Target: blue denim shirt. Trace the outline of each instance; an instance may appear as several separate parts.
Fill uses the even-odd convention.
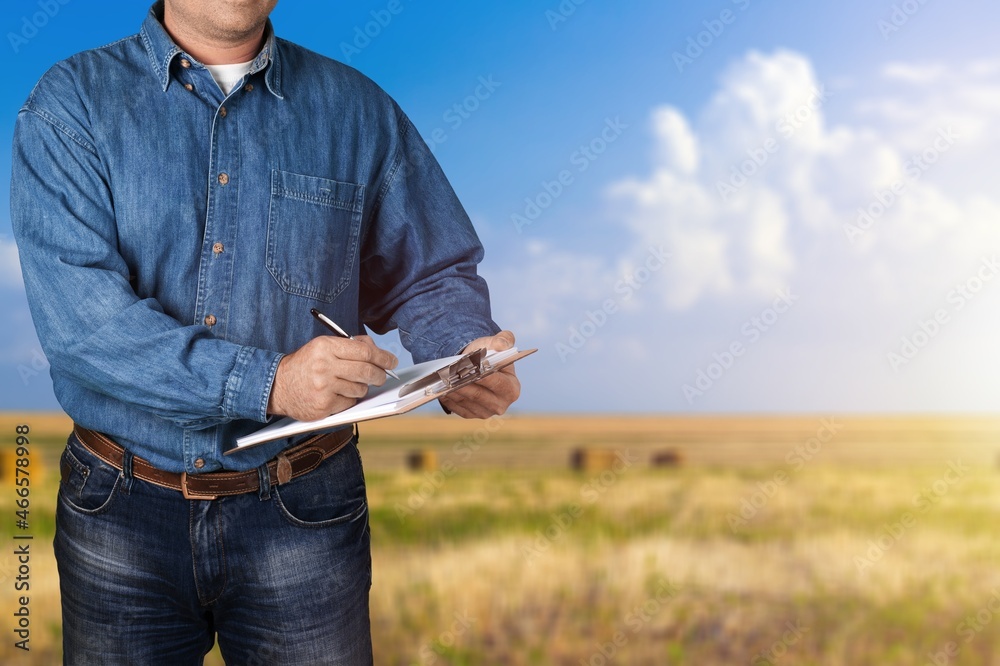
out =
[[[155,4],[138,34],[58,63],[43,76],[18,114],[13,147],[12,220],[32,315],[62,408],[79,424],[106,434],[161,469],[192,473],[255,468],[295,441],[281,441],[222,457],[238,437],[261,428],[279,358],[327,331],[309,315],[316,306],[352,333],[397,330],[416,362],[458,353],[471,340],[500,330],[491,319],[487,286],[475,269],[484,253],[469,219],[433,156],[406,116],[384,91],[353,69],[276,37],[268,24],[266,43],[241,84],[225,97],[207,69],[178,47],[161,25],[162,8]]]

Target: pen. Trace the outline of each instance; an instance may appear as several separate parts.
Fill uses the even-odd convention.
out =
[[[345,338],[353,340],[355,338],[349,334],[331,319],[316,309],[311,309],[311,314],[335,334]],[[400,378],[391,370],[386,369],[385,372],[393,378],[398,380]]]

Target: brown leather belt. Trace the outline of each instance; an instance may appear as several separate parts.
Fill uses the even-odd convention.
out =
[[[198,474],[176,473],[160,470],[141,458],[132,456],[132,473],[134,477],[163,487],[182,492],[185,499],[212,500],[222,496],[229,496],[258,491],[260,487],[260,476],[257,468],[241,472],[211,472]],[[280,485],[315,469],[326,459],[347,445],[354,435],[352,429],[348,428],[331,433],[316,435],[285,451],[267,463],[271,485]],[[74,424],[74,433],[85,448],[105,462],[119,470],[123,469],[124,449],[105,435]]]

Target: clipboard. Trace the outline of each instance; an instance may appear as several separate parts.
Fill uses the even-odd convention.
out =
[[[515,347],[504,351],[480,349],[466,354],[425,362],[397,371],[399,379],[389,379],[380,387],[370,387],[368,395],[350,408],[316,421],[299,421],[285,417],[249,435],[237,439],[236,447],[224,453],[228,455],[267,442],[303,433],[405,413],[463,387],[472,384],[537,351],[537,349],[519,350]]]

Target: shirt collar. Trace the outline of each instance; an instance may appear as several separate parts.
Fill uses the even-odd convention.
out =
[[[165,92],[171,80],[170,67],[175,56],[183,53],[182,49],[175,43],[162,25],[163,1],[159,0],[151,7],[139,33],[150,60],[152,68]],[[266,37],[264,46],[251,64],[250,75],[266,69],[265,82],[271,93],[282,100],[279,51],[272,24],[269,19],[265,28]],[[200,66],[194,58],[186,55],[188,59]]]

